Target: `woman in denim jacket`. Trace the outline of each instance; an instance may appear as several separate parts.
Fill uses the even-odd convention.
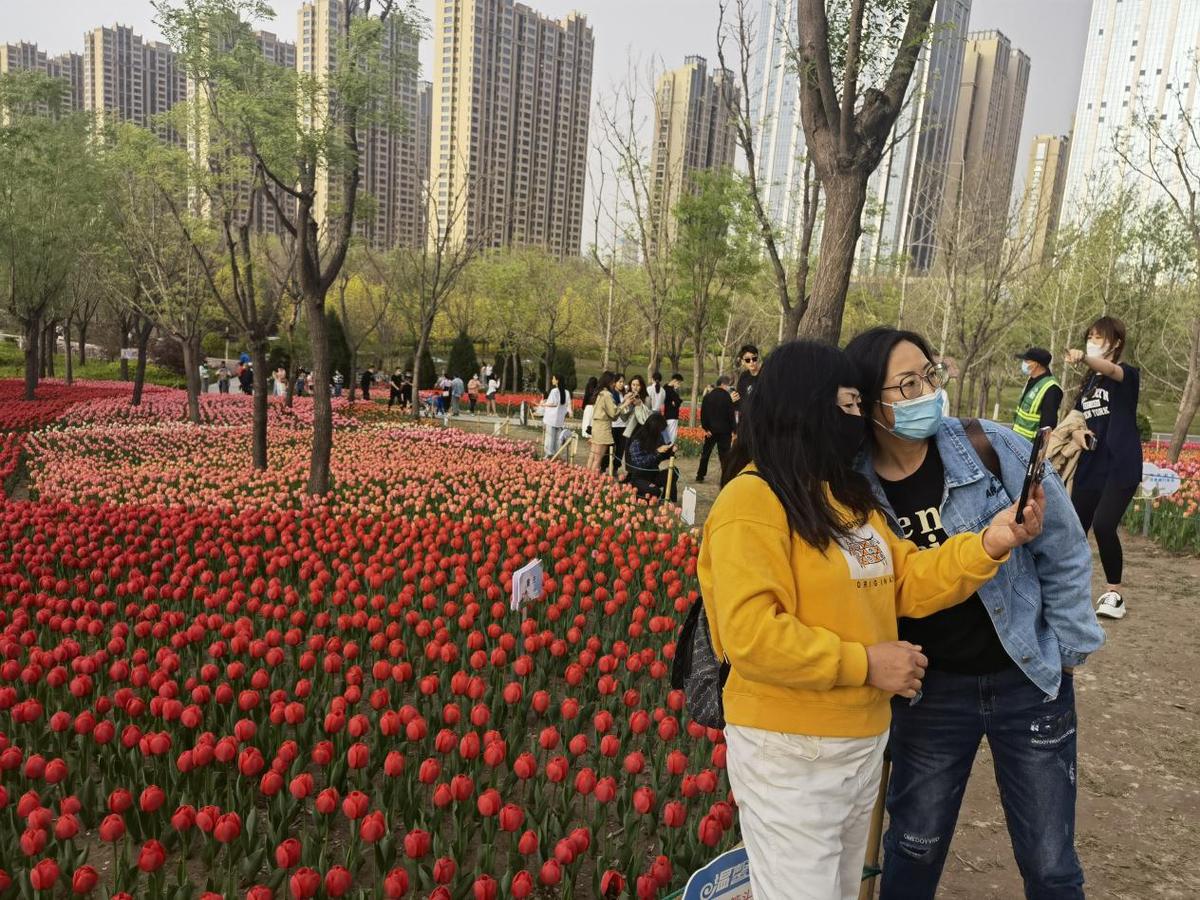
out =
[[[1083,898],[1083,874],[1074,845],[1076,786],[1076,718],[1072,672],[1105,642],[1091,605],[1091,553],[1061,480],[1052,473],[1045,478],[1046,504],[1043,535],[1013,553],[996,577],[963,604],[921,620],[899,620],[900,637],[922,647],[930,662],[921,693],[912,700],[895,699],[889,746],[893,765],[887,800],[890,823],[886,836],[881,900],[934,897],[981,737],[988,739],[1012,845],[1028,898]],[[877,327],[857,336],[845,349],[859,372],[864,414],[872,421],[867,451],[859,461],[895,531],[924,547],[936,546],[954,534],[977,529],[1020,494],[1031,444],[1011,431],[988,421],[980,424],[999,461],[1000,480],[987,470],[960,421],[943,417],[945,372],[919,334]]]

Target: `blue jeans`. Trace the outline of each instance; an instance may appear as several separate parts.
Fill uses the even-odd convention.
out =
[[[889,746],[893,765],[886,803],[890,822],[884,841],[885,854],[880,900],[934,898],[980,740],[986,734],[993,757],[995,774],[1015,857],[1029,900],[1072,900],[1084,897],[1082,871],[1074,846],[1076,787],[1076,716],[1072,677],[1065,674],[1058,698],[1051,700],[1015,667],[995,675],[969,676],[927,671],[921,698],[914,706],[906,699],[895,698]]]

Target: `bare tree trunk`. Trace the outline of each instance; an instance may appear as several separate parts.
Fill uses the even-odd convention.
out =
[[[422,324],[418,337],[415,353],[412,375],[413,393],[412,414],[415,419],[419,420],[421,412],[421,407],[419,395],[419,389],[421,373],[421,361],[426,349],[431,329],[427,328]]]
[[[1185,384],[1172,434],[1172,438],[1169,450],[1169,458],[1172,463],[1178,462],[1188,432],[1200,406],[1200,316],[1193,320],[1191,332],[1191,345],[1188,363],[1188,373]]]
[[[28,318],[25,323],[24,349],[25,353],[25,381],[24,400],[31,401],[35,399],[35,392],[39,379],[40,352],[41,348],[41,313],[39,311]]]
[[[191,339],[179,340],[183,356],[183,362],[185,370],[185,382],[187,397],[188,419],[192,424],[200,424],[199,396],[198,349],[198,342]]]
[[[71,319],[69,316],[64,323],[65,368],[66,385],[73,385],[74,382],[72,346],[71,341]]]
[[[312,357],[311,384],[313,408],[313,440],[309,479],[307,489],[309,494],[321,496],[328,494],[331,487],[331,462],[333,435],[332,406],[330,391],[330,353],[326,321],[324,313],[325,298],[323,294],[311,290],[306,292],[305,301]]]
[[[811,302],[798,329],[802,336],[836,344],[839,339],[847,292],[861,230],[861,218],[866,198],[866,176],[854,173],[832,177],[824,182],[826,198],[825,213],[819,258],[814,278]]]
[[[153,329],[153,322],[148,319],[138,319],[135,324],[137,345],[137,356],[134,379],[133,393],[131,405],[136,406],[140,405],[144,388],[149,339]]]
[[[349,403],[355,402],[356,396],[357,382],[359,377],[358,372],[358,351],[357,347],[351,347],[350,362],[351,375],[350,382]]]
[[[89,324],[81,319],[78,331],[78,362],[81,367],[86,365],[86,350],[87,332]],[[67,345],[69,354],[70,343],[68,340]]]
[[[693,333],[692,339],[693,349],[693,357],[692,374],[689,404],[691,415],[690,425],[694,427],[698,426],[698,398],[703,375],[703,367],[704,345],[702,332],[698,331]]]
[[[251,341],[250,351],[253,377],[252,418],[252,456],[254,468],[260,470],[267,469],[268,376],[267,369],[267,346],[265,341]]]
[[[653,372],[657,370],[659,363],[660,355],[661,333],[661,325],[658,321],[651,324],[650,343],[650,353],[646,373],[646,384],[651,383]]]

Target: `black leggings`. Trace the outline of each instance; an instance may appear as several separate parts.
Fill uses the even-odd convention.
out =
[[[1137,485],[1119,488],[1107,482],[1102,489],[1095,490],[1075,489],[1072,494],[1073,504],[1085,533],[1090,530],[1094,531],[1101,561],[1107,582],[1112,585],[1120,585],[1122,580],[1123,554],[1118,531],[1119,524],[1137,489]]]

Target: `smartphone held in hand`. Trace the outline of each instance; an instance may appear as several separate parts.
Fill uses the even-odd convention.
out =
[[[1024,520],[1024,510],[1029,501],[1032,492],[1035,486],[1041,482],[1044,476],[1049,437],[1052,431],[1051,427],[1043,427],[1038,430],[1034,436],[1032,448],[1015,517],[1016,523],[1021,524]]]

